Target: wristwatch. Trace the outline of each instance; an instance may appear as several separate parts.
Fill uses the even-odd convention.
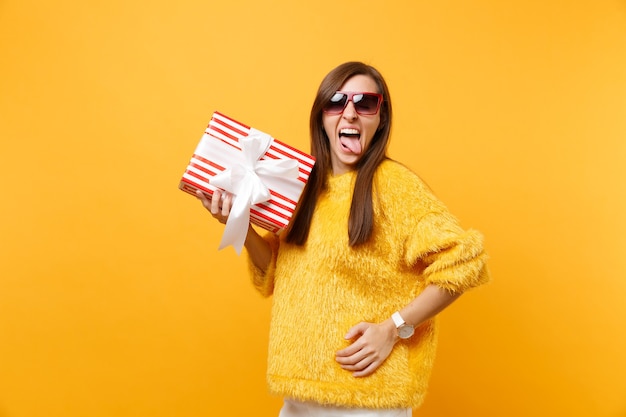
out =
[[[402,317],[399,312],[395,311],[391,316],[396,326],[399,338],[403,339],[407,339],[411,337],[414,333],[414,326],[406,323]]]

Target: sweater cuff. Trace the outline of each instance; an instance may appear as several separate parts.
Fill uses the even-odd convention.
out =
[[[462,292],[486,283],[490,280],[490,275],[486,265],[487,256],[483,249],[482,236],[478,231],[469,230],[452,240],[446,242],[433,253],[429,254],[425,259],[427,266],[424,271],[426,284],[433,284],[452,292]]]

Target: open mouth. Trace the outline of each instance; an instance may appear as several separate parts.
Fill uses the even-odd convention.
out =
[[[362,150],[360,139],[361,135],[359,130],[352,128],[344,128],[339,131],[339,139],[343,149],[352,153],[356,154],[360,154]]]

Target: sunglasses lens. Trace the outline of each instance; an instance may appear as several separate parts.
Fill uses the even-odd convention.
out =
[[[328,113],[334,114],[343,112],[347,101],[347,94],[336,92],[331,98],[324,108],[324,111]]]
[[[355,106],[356,111],[361,114],[374,114],[377,112],[379,104],[379,98],[377,95],[369,94],[355,94],[353,98],[353,102]]]
[[[327,103],[323,110],[325,112],[329,114],[339,114],[343,112],[349,100],[353,102],[356,112],[365,115],[371,115],[376,114],[379,108],[381,99],[379,95],[371,93],[350,93],[336,92]]]

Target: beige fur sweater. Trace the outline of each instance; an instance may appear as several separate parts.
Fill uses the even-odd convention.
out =
[[[384,364],[369,377],[355,378],[335,362],[335,352],[347,346],[344,336],[351,327],[362,321],[377,323],[385,320],[412,300],[429,284],[435,284],[451,291],[463,291],[489,281],[481,234],[461,229],[457,221],[416,175],[397,162],[387,160],[379,167],[375,179],[375,226],[373,237],[368,244],[355,248],[348,247],[347,223],[355,173],[329,178],[329,188],[319,199],[306,245],[302,247],[289,244],[271,234],[266,236],[273,250],[273,258],[269,269],[263,274],[250,263],[253,284],[265,296],[273,295],[273,302],[267,375],[270,391],[285,397],[343,406],[375,408],[418,407],[423,401],[435,355],[437,331],[436,319],[423,323],[410,340],[398,342]]]

